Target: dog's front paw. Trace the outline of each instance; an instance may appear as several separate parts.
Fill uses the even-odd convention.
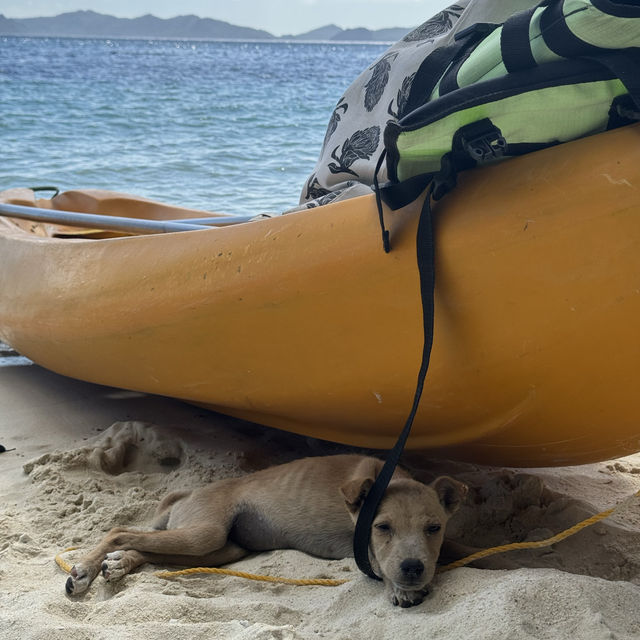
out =
[[[407,590],[394,586],[390,590],[390,597],[391,601],[394,606],[399,606],[403,608],[407,608],[418,605],[423,602],[424,598],[429,592],[429,586],[419,590]]]
[[[121,550],[118,550],[113,552],[107,553],[101,567],[101,571],[104,578],[107,582],[112,582],[120,579],[129,572],[124,562],[125,556],[125,551]]]
[[[95,575],[92,576],[90,570],[79,563],[71,568],[70,575],[65,584],[66,592],[70,595],[78,595],[85,592],[89,587]]]

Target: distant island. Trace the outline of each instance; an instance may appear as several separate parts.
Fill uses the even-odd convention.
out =
[[[0,13],[0,35],[24,36],[78,37],[197,39],[206,40],[274,40],[317,41],[395,42],[405,36],[410,29],[398,28],[371,30],[362,28],[345,30],[335,25],[328,25],[302,34],[277,37],[265,31],[233,25],[223,21],[189,15],[166,19],[159,18],[152,15],[146,15],[132,19],[115,17],[90,11],[75,11],[51,17],[27,18],[8,18]]]

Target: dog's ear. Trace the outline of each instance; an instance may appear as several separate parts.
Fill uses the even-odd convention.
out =
[[[468,487],[464,484],[455,480],[448,476],[442,476],[433,481],[430,486],[436,491],[440,502],[449,515],[453,514],[459,508],[467,493]]]
[[[348,508],[351,513],[355,513],[359,510],[374,482],[374,478],[368,477],[363,478],[358,478],[351,480],[341,487],[340,490],[344,498]]]

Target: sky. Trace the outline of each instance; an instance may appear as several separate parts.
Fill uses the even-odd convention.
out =
[[[166,18],[189,14],[221,20],[237,25],[263,29],[277,36],[290,34],[295,35],[332,23],[343,28],[363,27],[373,29],[392,27],[408,28],[417,26],[455,0],[122,0],[0,0],[0,13],[10,18],[49,16],[76,10],[90,10],[119,17],[133,18],[149,13],[159,17]]]

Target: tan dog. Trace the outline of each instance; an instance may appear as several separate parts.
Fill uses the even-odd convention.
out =
[[[338,455],[303,459],[238,478],[221,480],[195,490],[171,493],[159,505],[153,531],[140,531],[123,528],[112,529],[99,545],[74,566],[66,583],[67,593],[76,595],[86,591],[100,570],[107,581],[117,580],[145,562],[189,566],[217,566],[235,561],[251,552],[291,548],[324,558],[338,559],[353,555],[352,542],[355,522],[362,503],[383,463],[375,458],[353,455]],[[371,566],[383,579],[392,602],[405,608],[422,602],[434,574],[447,520],[457,508],[466,490],[464,485],[448,477],[440,477],[428,486],[411,479],[406,471],[397,468],[373,523],[370,547]]]

